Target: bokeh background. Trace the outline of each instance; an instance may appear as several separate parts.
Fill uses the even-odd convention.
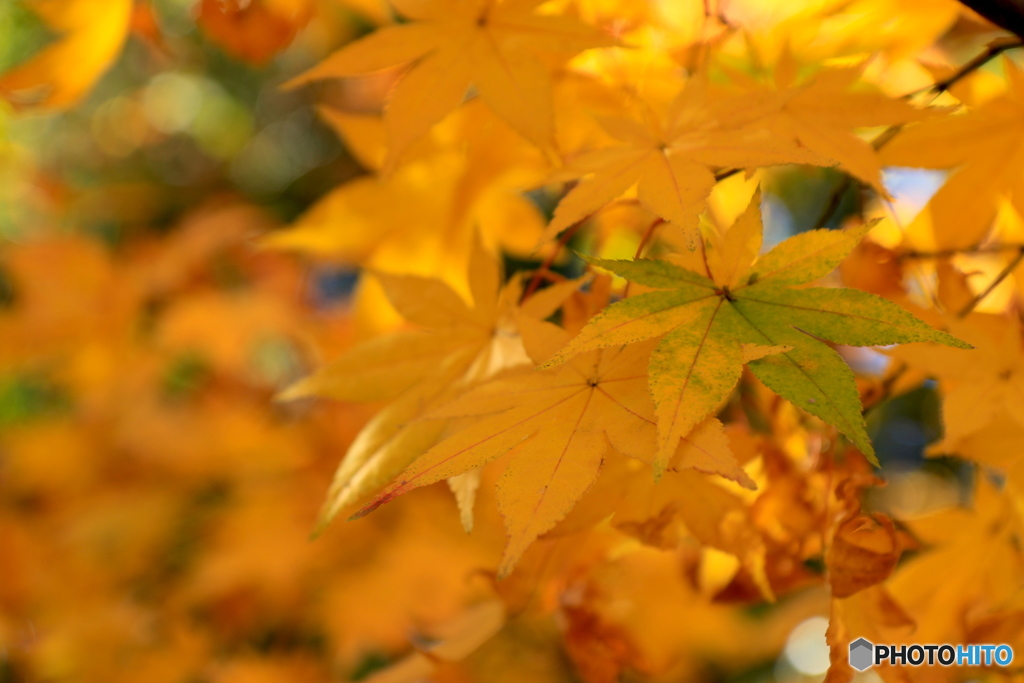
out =
[[[133,6],[129,36],[108,71],[65,105],[39,110],[31,97],[0,103],[0,681],[303,682],[363,680],[406,658],[417,636],[459,614],[474,595],[493,589],[480,571],[500,549],[462,532],[449,493],[442,486],[419,491],[354,524],[340,522],[314,543],[308,538],[332,473],[349,443],[377,406],[310,400],[282,403],[274,395],[359,340],[395,324],[379,298],[357,293],[358,269],[345,259],[311,258],[264,247],[264,237],[295,221],[329,191],[368,172],[317,110],[324,106],[350,113],[379,113],[390,83],[388,75],[288,90],[280,86],[344,43],[393,18],[386,5],[372,0],[253,1],[225,12],[219,0],[158,0]],[[818,681],[827,667],[825,597],[811,592],[771,605],[721,605],[694,611],[692,628],[675,631],[663,654],[685,661],[668,680]],[[872,409],[868,423],[890,482],[883,503],[911,510],[959,498],[969,474],[952,461],[923,459],[924,447],[942,436],[937,394],[929,383]],[[837,171],[777,168],[765,180],[766,223],[771,243],[821,222],[838,227],[859,206],[856,188],[845,190],[834,207],[828,199],[845,180]],[[447,680],[575,680],[567,655],[545,633],[554,623],[503,635],[456,670],[436,674]],[[53,24],[20,0],[0,1],[0,74],[59,41]],[[946,59],[962,61],[991,27],[951,14],[941,30]],[[943,176],[893,169],[886,178],[906,212],[922,206]],[[59,69],[85,71],[101,35],[63,58]],[[886,359],[868,352],[850,358],[861,371],[882,375]],[[539,255],[505,253],[506,273],[539,265]],[[569,258],[554,266],[567,276],[581,272],[581,262]],[[636,597],[688,605],[693,595]],[[550,211],[551,200],[540,193],[537,205]]]

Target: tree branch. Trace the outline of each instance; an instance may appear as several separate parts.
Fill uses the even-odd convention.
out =
[[[1024,40],[1006,37],[992,42],[984,52],[967,63],[950,76],[937,82],[925,89],[903,95],[903,99],[909,99],[925,91],[934,92],[936,96],[948,90],[955,84],[1007,50],[1024,47]],[[820,227],[830,221],[841,202],[841,197],[850,187],[852,179],[848,177],[838,185],[816,226]],[[896,124],[889,127],[875,138],[871,144],[876,151],[880,150],[894,138],[903,128],[904,124]],[[739,173],[742,169],[735,168],[719,171],[715,176],[716,181],[720,181]],[[1024,0],[1021,0],[1021,7],[1024,12]]]
[[[914,259],[930,259],[947,258],[958,255],[965,254],[989,254],[1000,253],[1006,251],[1017,251],[1024,250],[1024,244],[1015,244],[1007,243],[985,246],[975,246],[964,248],[945,249],[930,252],[914,251],[905,252],[897,256],[897,260]]]
[[[964,318],[974,310],[980,303],[985,298],[1007,277],[1009,276],[1024,259],[1024,247],[1018,247],[1018,253],[1014,258],[996,277],[993,281],[966,306],[957,313],[957,318]]]
[[[950,76],[935,83],[927,89],[938,95],[948,90],[958,82],[1007,50],[1024,46],[1024,39],[1007,37],[992,42],[985,51],[964,65]],[[573,236],[587,219],[570,227],[563,235],[555,250],[533,276],[524,292],[523,299],[533,294],[568,240]],[[854,182],[852,177],[846,176],[835,188],[814,227],[822,227],[832,220],[841,205],[843,197]],[[974,5],[1006,5],[1014,7],[1020,23],[1020,29],[1024,33],[1024,0],[993,0],[985,2],[978,0],[960,0],[987,18],[1019,36],[1023,35],[991,17]],[[870,143],[877,152],[887,144],[904,128],[903,124],[896,124],[888,127]],[[717,171],[714,179],[719,182],[742,172],[743,168],[733,168]],[[656,221],[645,233],[638,248],[638,254],[648,242],[653,231],[660,223]],[[904,100],[913,97],[923,91],[916,91],[903,96]],[[916,256],[907,255],[906,258],[926,258],[926,255]],[[934,256],[939,256],[942,252],[936,252]]]
[[[1008,50],[1024,46],[1024,41],[1018,38],[1011,38],[1007,37],[992,42],[983,53],[974,58],[949,77],[936,82],[930,89],[935,92],[940,93],[947,91],[958,82],[983,66],[996,57]]]

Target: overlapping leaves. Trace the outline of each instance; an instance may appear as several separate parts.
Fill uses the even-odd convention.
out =
[[[647,115],[643,123],[627,118],[604,118],[600,122],[608,134],[622,144],[581,154],[558,173],[560,178],[584,178],[562,199],[544,236],[550,239],[636,186],[638,202],[657,216],[682,228],[692,246],[698,244],[697,219],[715,182],[714,169],[747,169],[781,164],[838,165],[882,191],[880,167],[876,152],[853,132],[865,126],[905,123],[922,115],[908,104],[877,93],[849,92],[859,73],[856,69],[826,70],[804,83],[793,83],[792,69],[780,69],[775,88],[763,87],[747,78],[740,79],[744,88],[738,93],[723,94],[712,90],[699,77],[690,81],[662,117]]]
[[[527,368],[481,386],[433,413],[434,418],[477,417],[479,421],[449,438],[413,462],[388,489],[363,510],[362,515],[402,493],[482,466],[507,453],[512,453],[498,485],[498,500],[511,538],[498,574],[506,575],[529,544],[565,516],[595,480],[608,448],[647,461],[654,452],[653,407],[647,392],[645,371],[650,345],[622,349],[600,350],[578,356],[557,371],[539,372]],[[717,437],[722,425],[716,422],[687,442],[679,455],[681,467],[694,466],[754,485]],[[556,342],[564,342],[563,333],[554,328],[540,332]]]
[[[321,515],[321,528],[340,512],[378,490],[445,435],[447,421],[421,419],[475,384],[509,368],[528,363],[516,324],[518,314],[547,317],[577,284],[571,283],[546,291],[545,296],[531,301],[523,313],[517,305],[520,289],[517,279],[501,289],[499,266],[477,241],[468,276],[474,305],[470,306],[444,282],[420,277],[377,274],[391,302],[406,320],[420,328],[372,339],[354,348],[316,374],[287,391],[282,398],[321,395],[353,401],[392,399],[362,430],[351,445],[334,478]],[[471,494],[463,504],[472,505]]]
[[[891,302],[854,289],[794,288],[828,274],[862,237],[866,229],[844,231],[817,230],[790,238],[753,263],[761,244],[760,211],[755,201],[719,247],[707,245],[707,274],[700,274],[664,260],[591,261],[635,282],[658,290],[619,301],[594,319],[570,344],[547,363],[553,366],[586,351],[662,337],[652,353],[649,368],[650,388],[657,407],[660,446],[654,469],[662,472],[681,439],[725,400],[739,379],[744,363],[766,386],[845,433],[861,451],[874,460],[874,451],[866,433],[853,374],[840,355],[823,341],[862,346],[931,341],[967,349],[970,345],[932,328]]]
[[[536,14],[537,0],[480,0],[411,2],[404,0],[392,3],[410,22],[382,28],[361,40],[348,45],[294,81],[293,85],[324,78],[352,76],[415,61],[391,96],[385,116],[391,143],[390,154],[391,164],[413,142],[462,102],[470,86],[475,86],[483,100],[526,138],[543,149],[553,150],[554,117],[549,70],[537,53],[551,53],[568,56],[588,48],[614,45],[613,38],[568,16]]]

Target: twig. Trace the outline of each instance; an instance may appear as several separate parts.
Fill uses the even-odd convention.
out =
[[[974,246],[963,248],[952,248],[928,252],[918,251],[910,251],[897,255],[897,260],[914,259],[932,259],[947,258],[959,255],[974,254],[987,254],[1000,253],[1006,251],[1017,251],[1024,250],[1024,244],[1018,244],[1007,243],[985,246]]]
[[[966,64],[948,78],[938,81],[930,86],[904,95],[901,99],[910,99],[924,92],[933,92],[936,96],[947,91],[958,82],[1006,51],[1024,46],[1024,41],[1009,37],[994,42],[981,54]],[[887,144],[903,129],[905,124],[895,124],[890,126],[873,140],[871,144],[876,151],[880,150]],[[824,225],[838,208],[840,200],[833,198],[822,217],[826,220],[819,220],[818,226]],[[742,169],[735,168],[717,172],[715,176],[716,182],[720,181],[739,173]],[[835,194],[842,196],[852,182],[848,176],[846,181],[836,188]]]
[[[957,318],[964,318],[974,310],[980,303],[987,296],[1008,276],[1009,276],[1024,259],[1024,247],[1019,247],[1017,255],[1011,261],[982,292],[976,296],[962,309],[957,314]]]
[[[936,82],[927,88],[903,95],[903,99],[909,99],[925,91],[933,92],[936,97],[1005,51],[1024,46],[1024,41],[1016,38],[1005,38],[994,42],[980,55],[970,61],[949,77]],[[589,218],[589,216],[565,230],[552,254],[546,259],[527,285],[522,298],[526,299],[536,291],[545,273],[549,272],[551,266],[569,240]],[[846,176],[836,187],[818,220],[816,227],[823,227],[833,219],[841,204],[843,197],[855,180],[850,176]],[[872,141],[872,145],[876,151],[888,144],[903,128],[903,123],[890,126]],[[720,170],[714,175],[717,183],[743,171],[742,167]],[[636,258],[649,240],[654,229],[660,224],[661,218],[648,228],[638,248]],[[1021,251],[1014,265],[1024,258],[1024,251]],[[907,254],[906,258],[923,258],[927,257]],[[996,286],[1000,280],[1006,277],[1007,273],[1002,275],[992,286]],[[707,268],[706,254],[702,245],[702,253]],[[984,253],[980,249],[975,253]]]
[[[1024,42],[1018,38],[1005,37],[990,44],[985,51],[963,66],[955,73],[949,77],[935,83],[930,89],[938,94],[948,91],[951,87],[970,74],[979,69],[996,57],[1008,50],[1024,46]]]
[[[1006,37],[992,42],[982,53],[962,66],[953,74],[930,85],[903,95],[901,99],[911,99],[923,93],[930,92],[937,96],[949,90],[962,79],[984,66],[990,61],[1004,52],[1013,49],[1024,46],[1024,41],[1014,37]]]

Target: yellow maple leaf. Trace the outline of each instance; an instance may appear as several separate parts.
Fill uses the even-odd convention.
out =
[[[983,614],[1019,595],[1024,586],[1024,563],[1017,540],[1021,531],[1019,512],[1015,509],[1019,502],[1009,490],[1000,491],[983,477],[978,477],[971,508],[957,507],[941,510],[927,516],[907,521],[910,531],[928,546],[928,550],[913,557],[900,567],[886,585],[901,605],[917,618],[918,628],[914,635],[918,642],[965,642],[967,628]]]
[[[647,398],[644,368],[647,359],[640,349],[622,353],[593,352],[555,372],[539,373],[529,369],[488,383],[434,412],[433,417],[482,417],[470,427],[463,429],[417,459],[386,490],[358,514],[362,515],[411,489],[445,479],[482,466],[516,448],[498,484],[498,501],[510,538],[498,572],[501,577],[508,574],[527,546],[561,519],[595,480],[609,443],[628,452],[635,452],[639,444],[636,435],[654,424],[637,415],[633,406]]]
[[[611,304],[547,364],[558,364],[581,352],[660,337],[649,366],[651,392],[658,409],[659,451],[654,470],[659,476],[681,439],[728,397],[745,364],[771,389],[840,429],[872,460],[875,454],[866,432],[853,376],[842,357],[818,339],[863,346],[930,340],[966,349],[970,346],[946,333],[934,330],[899,306],[855,289],[793,288],[829,273],[863,236],[869,226],[849,231],[816,230],[791,237],[751,264],[761,244],[760,208],[755,201],[716,251],[714,243],[706,247],[710,255],[704,275],[664,260],[609,261],[591,258],[591,263],[656,290]]]
[[[480,467],[510,451],[514,451],[498,484],[498,501],[510,537],[499,570],[499,576],[508,575],[527,546],[561,520],[595,481],[603,460],[610,449],[650,463],[656,450],[654,408],[646,387],[646,366],[651,344],[618,350],[597,351],[577,357],[556,371],[538,372],[528,368],[491,380],[432,413],[431,417],[457,418],[476,417],[481,419],[439,444],[414,462],[389,487],[359,513],[358,517],[405,492]],[[752,488],[754,483],[735,462],[719,423],[715,421],[685,440],[676,467],[698,469],[731,477]],[[569,335],[552,324],[524,322],[528,348],[535,357],[543,357],[564,344]]]
[[[872,65],[872,70],[881,70],[887,82],[891,74],[898,85],[896,92],[906,92],[914,88],[930,84],[930,80],[906,87],[907,73],[927,80],[929,75],[915,57],[950,29],[963,14],[970,14],[966,7],[955,0],[903,0],[896,12],[890,0],[822,0],[794,3],[783,0],[736,0],[728,3],[725,13],[731,25],[743,27],[752,51],[761,63],[773,63],[789,50],[805,62],[824,62],[845,57],[860,64],[869,55],[879,55]]]
[[[320,395],[355,401],[394,398],[361,430],[337,470],[317,527],[322,530],[338,513],[380,488],[444,436],[447,421],[418,419],[452,399],[476,383],[512,366],[530,363],[517,330],[521,281],[514,280],[500,291],[500,267],[477,240],[468,275],[474,305],[470,306],[444,282],[415,276],[376,274],[392,304],[404,318],[423,330],[403,332],[365,342],[281,395],[286,400],[309,395]],[[579,284],[569,281],[527,301],[525,315],[548,316]]]
[[[1018,212],[1024,211],[1024,187],[1021,180],[1024,175],[1024,72],[1010,60],[1003,60],[1009,87],[1008,92],[965,114],[926,121],[908,129],[895,138],[881,152],[882,161],[889,165],[953,170],[951,175],[907,229],[912,232],[930,227],[935,247],[942,249],[966,248],[979,244],[992,227],[1001,198],[1006,197]]]
[[[683,228],[692,248],[697,242],[696,221],[715,182],[711,168],[750,168],[790,163],[830,166],[838,165],[885,196],[878,154],[870,144],[856,135],[856,129],[909,122],[923,115],[907,103],[864,88],[855,88],[861,69],[825,69],[804,82],[795,82],[796,65],[784,58],[776,68],[773,85],[767,86],[739,72],[729,71],[740,89],[727,95],[710,90],[696,81],[689,83],[670,108],[664,122],[649,114],[643,123],[621,117],[599,120],[609,135],[624,144],[579,155],[555,175],[556,179],[584,178],[560,203],[543,239],[549,239],[603,207],[635,185],[640,204],[659,217]]]
[[[944,439],[930,448],[932,452],[943,453],[957,452],[964,439],[988,430],[1003,417],[1024,430],[1024,356],[1020,323],[1015,317],[976,313],[964,320],[950,320],[950,330],[958,336],[971,342],[978,351],[973,353],[935,346],[912,350],[896,348],[889,351],[891,356],[940,380]]]
[[[301,252],[385,271],[443,277],[460,292],[467,292],[464,279],[474,234],[480,232],[488,245],[494,244],[513,254],[527,254],[543,229],[543,218],[535,205],[517,190],[537,183],[542,176],[543,160],[538,152],[521,144],[509,128],[474,101],[436,129],[430,139],[421,141],[414,156],[388,177],[362,176],[338,187],[310,207],[286,230],[270,233],[262,239],[266,247]],[[347,115],[324,109],[324,118],[338,129],[346,143],[371,170],[377,168],[383,156],[382,124],[379,118]],[[455,150],[449,143],[452,138],[466,141],[465,147]]]
[[[716,483],[708,474],[720,474],[752,490],[753,483],[736,461],[723,425],[716,418],[709,418],[684,440],[665,476],[656,483],[640,462],[610,454],[602,468],[599,478],[557,531],[567,531],[590,527],[609,517],[612,526],[652,546],[665,549],[674,549],[686,538],[695,538],[703,544],[733,556],[739,560],[727,573],[730,580],[741,565],[749,572],[762,595],[769,600],[775,599],[765,571],[766,546],[760,531],[756,527],[745,500]],[[705,469],[697,465],[711,456],[718,462],[716,467]]]
[[[587,48],[615,45],[613,38],[568,16],[536,13],[537,0],[468,0],[461,2],[430,0],[422,2],[394,1],[395,8],[411,22],[384,27],[336,52],[320,64],[288,83],[293,87],[318,79],[352,76],[415,61],[391,95],[385,115],[390,140],[388,168],[392,168],[407,147],[460,104],[471,86],[475,86],[481,99],[529,141],[549,152],[554,148],[553,110],[549,69],[537,55],[549,52],[567,57]]]
[[[585,219],[636,185],[638,201],[652,213],[682,229],[691,248],[698,244],[697,219],[716,181],[711,168],[746,168],[788,163],[829,165],[833,162],[804,148],[791,136],[779,135],[762,124],[762,119],[776,112],[785,100],[772,93],[757,93],[714,97],[699,79],[692,79],[675,99],[664,119],[651,115],[643,122],[625,118],[610,117],[599,120],[607,134],[623,144],[580,154],[557,173],[556,179],[583,178],[561,201],[541,241],[551,239],[577,222]]]
[[[730,72],[734,80],[743,86],[745,92],[761,92],[779,97],[779,106],[765,117],[761,124],[783,139],[792,139],[870,186],[882,196],[887,196],[881,177],[881,164],[879,154],[868,142],[856,135],[856,129],[902,124],[922,118],[925,114],[903,100],[894,99],[858,83],[863,68],[824,69],[799,83],[796,78],[797,66],[787,52],[776,67],[771,86],[761,84],[739,72]]]

